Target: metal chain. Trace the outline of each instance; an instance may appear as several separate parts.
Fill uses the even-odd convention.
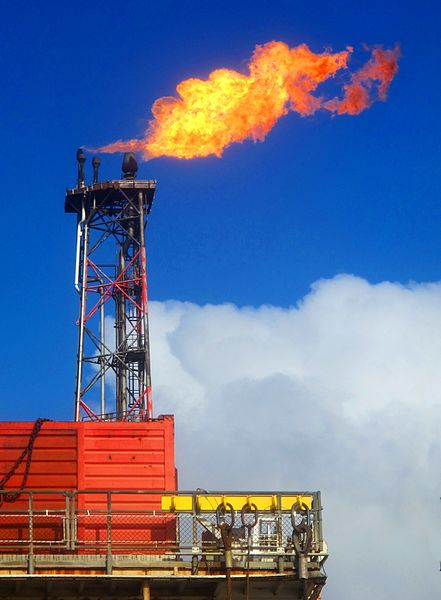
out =
[[[310,523],[310,511],[306,504],[302,503],[295,503],[291,509],[291,521],[293,529],[293,533],[292,540],[294,548],[297,554],[305,554],[309,552],[311,548],[313,535]],[[296,522],[297,509],[303,512],[300,523]]]
[[[32,455],[35,442],[43,424],[50,420],[48,419],[38,418],[35,422],[27,445],[11,468],[0,481],[0,490],[3,490],[6,485],[26,457],[26,464],[22,482],[19,488],[22,492],[26,485],[31,465]],[[15,502],[19,497],[21,493],[17,492],[16,493],[4,494],[0,494],[0,507],[5,502]]]
[[[246,583],[246,600],[250,600],[250,567],[251,545],[251,531],[257,524],[259,515],[258,510],[256,504],[248,502],[243,507],[241,511],[241,518],[243,527],[247,530],[247,539],[248,545],[247,560]],[[247,514],[251,514],[252,518],[252,521],[247,521],[246,516]]]
[[[313,533],[310,523],[310,512],[308,506],[304,503],[294,503],[291,509],[291,521],[293,529],[292,539],[292,543],[297,556],[297,570],[299,579],[306,581],[308,577],[307,554],[311,549],[313,537]],[[301,515],[301,520],[298,524],[296,518],[298,513],[298,509]]]
[[[218,506],[216,513],[217,523],[220,531],[224,549],[226,583],[226,600],[232,600],[232,589],[231,572],[233,567],[232,544],[232,537],[235,518],[235,512],[233,506],[229,503],[223,503]],[[227,515],[229,512],[229,523],[227,520]]]

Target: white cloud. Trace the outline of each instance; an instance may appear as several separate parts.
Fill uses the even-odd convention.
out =
[[[178,302],[150,303],[155,412],[175,414],[180,488],[235,489],[321,489],[323,494],[325,531],[331,555],[328,565],[329,580],[326,596],[330,600],[384,600],[399,596],[401,600],[434,597],[439,591],[441,459],[441,284],[403,286],[390,283],[372,285],[362,279],[345,275],[315,283],[307,296],[297,306],[287,309],[269,306],[238,308],[232,305],[204,306]]]

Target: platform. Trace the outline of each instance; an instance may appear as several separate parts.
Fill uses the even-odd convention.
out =
[[[93,202],[94,208],[113,210],[117,208],[122,197],[130,198],[136,193],[143,193],[146,207],[148,213],[150,211],[156,189],[157,181],[153,180],[122,179],[95,183],[90,185],[66,190],[65,204],[64,207],[66,213],[80,213],[84,201],[89,207]]]
[[[55,505],[47,491],[28,490],[20,495],[20,509],[16,509],[13,502],[3,502],[0,508],[0,597],[17,599],[54,598],[59,600],[111,598],[174,600],[178,598],[221,600],[225,598],[267,600],[276,596],[281,600],[316,600],[326,580],[323,567],[328,551],[322,535],[320,494],[316,492],[216,492],[211,494],[195,492],[158,492],[157,504],[167,508],[158,510],[141,509],[139,500],[146,496],[146,490],[131,491],[119,490],[58,491],[53,493],[64,498],[66,505],[45,509],[41,498],[47,499],[49,508]],[[293,535],[293,524],[303,524],[311,534],[309,542],[300,552]],[[229,526],[230,538],[229,549],[222,533],[225,522]],[[228,570],[228,550],[231,550],[231,564]],[[84,501],[85,495],[94,500]],[[148,489],[149,497],[155,493]],[[121,497],[126,505],[122,509]]]

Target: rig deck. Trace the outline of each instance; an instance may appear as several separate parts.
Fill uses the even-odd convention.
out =
[[[111,491],[31,490],[19,492],[21,509],[14,508],[14,490],[2,491],[4,499],[0,509],[0,597],[5,598],[54,598],[63,599],[134,598],[172,600],[179,598],[239,598],[268,599],[272,597],[311,600],[318,598],[326,579],[323,568],[328,553],[322,534],[320,493],[316,492],[265,493],[247,492],[236,493],[165,492],[115,490]],[[161,510],[142,510],[142,499],[156,495]]]

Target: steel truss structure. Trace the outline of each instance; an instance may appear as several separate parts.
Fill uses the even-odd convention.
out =
[[[65,213],[77,213],[77,235],[75,284],[80,300],[77,362],[74,417],[76,421],[84,419],[97,420],[147,420],[153,418],[152,405],[145,236],[145,231],[156,188],[156,180],[136,180],[137,165],[133,153],[124,155],[122,179],[98,183],[99,159],[93,158],[94,180],[91,186],[84,185],[84,168],[85,156],[80,149],[77,153],[78,167],[77,187],[66,192]]]

